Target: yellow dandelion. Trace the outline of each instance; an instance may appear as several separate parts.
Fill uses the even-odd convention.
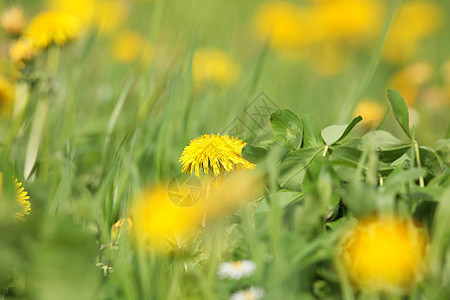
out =
[[[356,107],[354,111],[354,115],[355,117],[359,115],[363,118],[362,122],[365,126],[370,127],[374,127],[378,125],[383,119],[385,115],[386,111],[385,107],[378,102],[370,99],[366,99],[359,102]]]
[[[252,169],[255,165],[249,162],[242,157],[242,148],[247,144],[235,137],[231,137],[227,135],[223,135],[205,134],[191,141],[189,145],[185,147],[179,160],[182,165],[182,172],[193,174],[193,171],[198,178],[201,167],[206,175],[207,173],[208,175],[210,168],[215,176],[225,171],[231,172],[235,169],[239,170]]]
[[[123,63],[129,63],[133,61],[138,61],[144,63],[145,65],[149,65],[152,59],[153,49],[149,42],[137,33],[130,31],[126,30],[118,33],[113,43],[111,53],[113,58],[117,61]]]
[[[418,277],[422,268],[425,246],[425,238],[421,231],[411,223],[393,218],[376,218],[370,220],[364,221],[350,230],[350,231],[343,240],[341,257],[351,279],[362,288],[378,290],[385,290],[406,288],[414,282]]]
[[[112,239],[116,240],[120,238],[120,237],[124,231],[130,234],[133,226],[133,223],[131,218],[120,218],[116,223],[112,225],[111,229],[111,233]]]
[[[192,73],[194,84],[200,85],[211,82],[221,85],[231,85],[238,79],[241,71],[239,65],[227,54],[221,50],[208,48],[203,48],[196,51],[195,52],[192,65]]]
[[[409,60],[417,51],[421,41],[439,29],[442,19],[442,14],[441,9],[437,3],[428,1],[408,1],[405,2],[399,15],[388,37],[385,48],[384,55],[387,59],[393,62],[403,62]]]
[[[12,34],[17,35],[21,34],[24,29],[26,24],[24,14],[22,9],[18,7],[14,6],[13,6],[3,12],[0,17],[0,23],[4,30],[9,33]]]
[[[16,179],[14,179],[15,186],[16,190],[16,200],[18,204],[19,208],[19,209],[15,214],[16,219],[23,221],[25,220],[25,216],[30,214],[31,208],[31,204],[29,201],[30,198],[22,185],[23,184]],[[1,171],[0,173],[0,194],[1,194],[3,182],[2,175]]]
[[[399,91],[403,96],[408,106],[411,107],[415,104],[424,85],[429,82],[433,74],[433,67],[429,63],[425,62],[417,62],[410,64],[393,75],[390,79],[388,85],[389,88],[393,88]]]
[[[322,35],[322,29],[317,22],[315,15],[310,6],[306,6],[305,8],[301,8],[292,3],[283,1],[265,2],[258,10],[254,19],[254,27],[255,33],[258,39],[263,42],[269,40],[272,47],[286,58],[298,58],[299,52],[302,48],[319,40]]]
[[[200,226],[204,209],[197,207],[201,205],[198,203],[188,207],[181,207],[176,205],[170,201],[167,191],[164,187],[160,186],[149,190],[142,194],[133,205],[130,211],[133,219],[133,232],[136,239],[155,250],[164,251],[179,247],[190,239]]]
[[[12,82],[11,82],[7,79],[1,75],[0,76],[0,114],[3,115],[7,114],[7,113],[11,110],[15,95],[15,88]]]
[[[31,61],[35,57],[40,53],[40,50],[32,39],[28,37],[23,36],[19,38],[19,39],[12,43],[9,49],[9,56],[19,69],[23,68],[25,66],[25,62]]]
[[[82,21],[76,16],[72,14],[58,11],[45,11],[36,16],[25,30],[25,35],[33,40],[34,44],[39,48],[45,48],[54,43],[57,45],[61,46],[75,39],[80,35],[82,27]]]

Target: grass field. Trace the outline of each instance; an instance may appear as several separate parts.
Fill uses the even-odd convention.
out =
[[[0,2],[0,292],[2,299],[403,299],[446,299],[450,293],[450,35],[450,2],[446,0],[185,1],[141,0],[9,0]]]

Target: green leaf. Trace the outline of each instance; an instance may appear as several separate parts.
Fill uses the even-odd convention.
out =
[[[398,91],[397,91],[393,89],[388,89],[388,98],[390,102],[396,119],[408,137],[411,138],[409,127],[409,117],[408,108],[405,101]]]
[[[362,150],[372,148],[370,147],[375,147],[377,151],[380,160],[387,163],[390,163],[396,160],[409,150],[411,146],[398,139],[388,132],[380,130],[375,130],[369,132],[362,137],[360,141]]]
[[[311,148],[303,149],[304,148],[290,152],[286,157],[281,163],[279,167],[279,174],[278,183],[283,187],[299,191],[301,188],[301,183],[302,183],[306,168],[313,159],[321,152],[322,148]]]
[[[329,126],[323,129],[321,133],[321,135],[323,139],[327,145],[332,145],[338,142],[347,136],[356,125],[358,123],[362,120],[362,116],[359,116],[355,118],[348,124],[342,125],[335,125]]]
[[[394,172],[387,177],[385,181],[384,186],[389,189],[391,188],[394,189],[397,187],[409,182],[413,182],[419,179],[420,176],[425,176],[427,172],[427,170],[423,168],[411,168],[413,169],[403,170],[398,172]]]
[[[270,194],[270,199],[271,203],[276,201],[278,206],[281,208],[283,208],[295,201],[300,199],[302,197],[302,193],[300,192],[293,191],[282,189],[274,193]],[[258,207],[255,212],[256,213],[260,213],[267,212],[271,209],[270,207],[270,203],[266,200],[268,199],[264,199]]]
[[[429,172],[428,173],[427,179],[429,180],[441,174],[442,173],[440,161],[440,158],[432,148],[425,146],[421,146],[419,147],[420,159],[422,166],[427,168]]]
[[[250,162],[255,163],[263,158],[267,154],[268,150],[268,149],[263,147],[251,145],[252,144],[248,144],[243,147],[242,154],[243,157]]]
[[[322,147],[325,145],[322,139],[320,130],[319,126],[317,122],[312,115],[306,114],[301,117],[301,119],[304,127],[303,148],[307,148]]]
[[[300,147],[303,135],[303,124],[299,117],[293,112],[287,109],[282,109],[272,113],[270,120],[272,128],[274,135],[274,140],[287,148],[291,149],[293,148],[295,149]]]
[[[340,194],[336,191],[336,187],[340,187],[340,182],[338,177],[334,170],[329,167],[327,158],[321,157],[316,157],[308,166],[303,180],[302,187],[303,192],[306,198],[308,195],[318,201],[321,198],[326,201],[327,206],[334,206],[338,204],[340,199]]]

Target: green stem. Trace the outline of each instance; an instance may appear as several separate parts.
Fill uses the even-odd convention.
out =
[[[414,145],[415,155],[417,163],[417,165],[420,169],[422,167],[420,157],[419,147],[417,141],[415,140],[413,141]],[[419,184],[422,189],[424,186],[424,180],[423,176],[420,176],[419,179]]]

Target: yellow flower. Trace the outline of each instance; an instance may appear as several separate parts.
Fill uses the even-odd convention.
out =
[[[242,157],[242,148],[247,144],[237,138],[224,135],[205,134],[191,141],[189,145],[185,147],[179,160],[182,165],[182,172],[193,174],[193,171],[198,178],[201,167],[206,175],[209,173],[210,168],[215,175],[219,175],[223,171],[232,172],[235,168],[239,170],[252,169],[255,165],[249,162]]]
[[[176,205],[170,201],[167,191],[164,187],[160,186],[146,192],[137,199],[131,209],[131,215],[133,219],[134,233],[137,239],[155,250],[167,250],[181,246],[182,243],[189,240],[200,226],[204,210],[197,207],[201,204],[196,203],[188,207],[182,207]]]
[[[308,7],[302,9],[290,2],[278,1],[273,2],[266,2],[260,7],[255,16],[254,23],[255,32],[258,38],[263,42],[269,41],[272,46],[283,55],[288,58],[297,58],[299,49],[320,39],[322,29],[319,25],[312,10]]]
[[[393,88],[397,90],[401,93],[409,107],[414,106],[419,96],[419,94],[424,85],[431,79],[433,72],[433,67],[429,63],[425,62],[416,62],[407,66],[396,73],[392,77],[389,81],[388,86],[389,88]]]
[[[367,288],[377,290],[388,290],[398,288],[406,288],[415,280],[420,273],[424,257],[425,239],[422,233],[419,229],[409,222],[393,218],[377,218],[364,221],[351,229],[343,239],[341,257],[348,273],[351,279],[357,283],[361,288]]]
[[[28,194],[24,189],[21,182],[20,182],[16,179],[14,179],[14,181],[16,189],[16,200],[18,204],[19,208],[19,209],[15,214],[16,219],[23,221],[25,220],[25,216],[30,214],[31,208],[31,203],[29,202],[29,198]],[[3,182],[2,175],[1,171],[0,173],[0,194],[1,194]]]
[[[394,62],[402,62],[411,58],[416,52],[419,46],[419,44],[424,38],[428,37],[440,27],[442,18],[441,8],[435,2],[425,1],[406,1],[404,4],[397,20],[394,24],[387,41],[384,54],[387,59]]]
[[[48,0],[49,5],[52,9],[65,12],[76,16],[83,21],[81,22],[88,27],[92,27],[96,29],[101,33],[107,33],[112,31],[124,22],[128,15],[128,7],[126,1],[122,0]]]
[[[127,63],[138,60],[144,64],[149,65],[152,59],[153,51],[152,47],[148,41],[143,38],[137,33],[130,31],[121,31],[115,38],[112,47],[112,56],[117,62]]]
[[[132,227],[133,227],[133,223],[131,218],[120,218],[111,228],[111,233],[112,239],[116,240],[119,239],[122,234],[123,231],[125,230],[128,234],[131,233]]]
[[[81,32],[81,20],[77,17],[68,13],[56,11],[47,11],[39,14],[33,19],[25,31],[25,35],[33,40],[34,44],[39,48],[45,48],[54,43],[60,46],[64,45],[64,44],[73,40],[79,36]]]
[[[0,114],[4,115],[8,113],[12,107],[12,104],[14,100],[15,94],[15,88],[13,84],[11,82],[1,75],[0,76]]]
[[[19,39],[12,43],[9,49],[9,56],[19,69],[23,68],[25,66],[25,62],[30,61],[42,51],[38,48],[32,39],[24,36],[19,38]]]
[[[132,204],[130,211],[133,222],[133,235],[136,241],[157,251],[168,251],[188,245],[196,234],[202,225],[228,215],[244,204],[260,198],[263,194],[263,182],[261,178],[249,172],[234,172],[227,177],[220,186],[213,190],[207,199],[206,193],[200,193],[200,199],[188,206],[179,206],[170,199],[170,191],[162,185],[146,191]],[[191,192],[186,190],[177,190],[178,194]]]
[[[355,117],[359,115],[363,118],[362,123],[368,127],[374,127],[378,125],[383,119],[386,111],[385,107],[378,102],[370,99],[366,99],[359,102],[356,107],[354,111],[354,115]]]
[[[0,23],[4,30],[11,34],[17,35],[21,34],[23,30],[25,27],[25,20],[24,16],[23,11],[20,7],[13,6],[3,12],[0,17]]]
[[[237,80],[240,74],[240,66],[232,60],[230,56],[220,50],[208,48],[203,48],[196,51],[193,58],[192,69],[193,80],[195,84],[199,85],[210,82],[222,85],[231,85]]]

